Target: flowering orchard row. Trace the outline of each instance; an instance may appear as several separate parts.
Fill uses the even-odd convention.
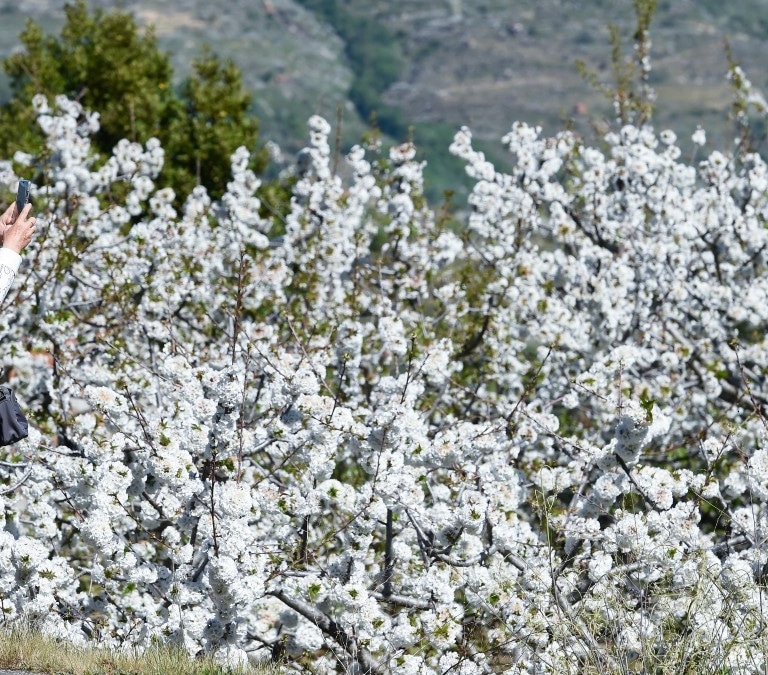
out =
[[[672,663],[685,668],[763,672],[766,662],[768,448],[766,444],[768,285],[768,166],[743,143],[727,154],[708,148],[703,130],[695,132],[695,158],[685,161],[673,133],[625,124],[593,148],[568,130],[546,139],[533,127],[516,123],[505,137],[510,169],[503,173],[473,148],[469,129],[459,131],[452,146],[475,183],[460,227],[422,197],[422,166],[413,146],[353,148],[337,175],[326,121],[313,117],[286,215],[263,215],[245,149],[232,157],[232,180],[218,203],[198,187],[177,212],[175,194],[154,182],[164,159],[159,143],[118,143],[111,158],[95,158],[89,145],[99,117],[69,100],[35,100],[39,123],[49,137],[46,156],[14,158],[42,176],[33,198],[43,223],[0,318],[5,368],[33,422],[29,440],[4,450],[0,463],[0,613],[7,622],[24,619],[63,639],[142,648],[157,639],[236,662],[272,651],[298,670],[383,673],[602,672]],[[5,162],[0,179],[11,185],[17,177]]]

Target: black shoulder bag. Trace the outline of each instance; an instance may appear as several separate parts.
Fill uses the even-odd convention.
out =
[[[6,385],[0,385],[0,446],[4,446],[12,444],[27,437],[28,435],[28,422],[20,407],[16,397],[12,389]]]

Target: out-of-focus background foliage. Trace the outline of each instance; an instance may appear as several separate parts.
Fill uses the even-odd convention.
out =
[[[229,58],[242,73],[242,87],[253,94],[248,111],[259,120],[259,139],[275,141],[290,155],[303,145],[307,117],[316,112],[335,123],[342,116],[342,146],[359,141],[373,119],[386,138],[397,141],[412,137],[430,164],[427,176],[432,195],[449,186],[460,191],[461,167],[446,151],[455,130],[466,123],[492,150],[514,119],[541,124],[551,134],[569,123],[587,132],[613,117],[609,103],[577,73],[575,62],[582,59],[597,76],[610,82],[609,24],[615,24],[630,45],[634,23],[633,0],[227,0],[226,4],[197,0],[87,0],[87,8],[127,11],[140,27],[153,26],[159,48],[168,54],[174,85],[181,86],[206,46],[224,62]],[[670,127],[686,140],[699,123],[706,127],[713,141],[727,141],[729,100],[724,40],[757,87],[763,88],[768,78],[764,66],[768,58],[768,3],[756,0],[725,3],[714,0],[659,0],[653,24],[652,83],[658,92],[657,127]],[[0,0],[0,57],[21,50],[20,36],[30,19],[47,35],[58,35],[65,21],[63,0]],[[7,75],[0,76],[0,104],[13,96]]]

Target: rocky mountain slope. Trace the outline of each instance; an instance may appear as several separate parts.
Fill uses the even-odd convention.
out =
[[[580,58],[603,80],[610,81],[608,23],[619,25],[628,43],[633,25],[632,0],[345,0],[338,1],[338,8],[368,17],[396,38],[405,65],[394,82],[379,93],[383,105],[394,107],[418,129],[439,122],[451,130],[467,123],[479,138],[497,141],[515,119],[542,124],[546,132],[554,132],[569,119],[587,128],[612,115],[610,105],[578,75],[574,62]],[[142,24],[153,24],[163,47],[171,52],[178,73],[183,74],[202,45],[209,44],[219,55],[230,57],[242,68],[247,86],[255,92],[255,111],[262,119],[262,139],[273,139],[291,151],[299,147],[308,115],[318,112],[334,122],[342,112],[345,142],[359,138],[366,126],[347,96],[355,76],[343,39],[328,20],[296,0],[230,0],[217,6],[200,0],[91,0],[91,4],[109,8],[118,6],[133,13]],[[724,38],[757,87],[765,87],[768,78],[763,65],[768,59],[768,4],[760,0],[743,0],[729,5],[711,0],[660,0],[652,31],[653,82],[658,94],[657,126],[671,126],[684,139],[701,123],[717,138],[729,134],[726,119],[730,99]],[[24,4],[0,0],[3,53],[13,49],[25,18],[32,18],[54,33],[61,23],[63,0],[28,0]]]

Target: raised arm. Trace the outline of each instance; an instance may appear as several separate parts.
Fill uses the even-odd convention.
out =
[[[4,247],[0,249],[0,304],[4,300],[12,284],[21,261],[21,256],[13,250]]]

